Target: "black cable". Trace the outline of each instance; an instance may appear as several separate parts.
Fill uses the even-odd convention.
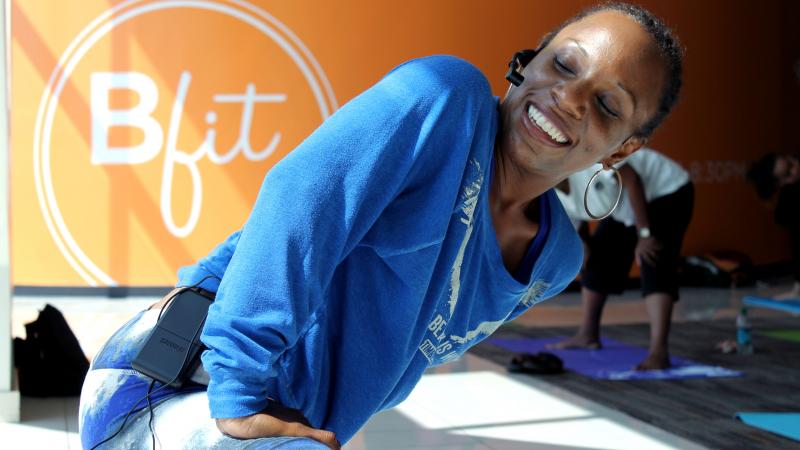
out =
[[[150,387],[147,394],[138,400],[126,415],[121,425],[117,430],[117,431],[107,438],[97,444],[90,449],[94,450],[101,445],[109,441],[115,437],[121,432],[130,416],[134,410],[143,400],[148,399],[151,394],[150,390],[156,381],[154,380],[150,382]]]
[[[152,450],[156,450],[156,437],[155,432],[153,427],[154,413],[150,396],[152,388],[155,383],[155,379],[152,380],[148,389],[147,401],[147,405],[149,410],[149,417],[148,426],[151,434],[152,440]]]
[[[153,440],[153,447],[155,450],[155,434],[152,427],[153,414],[153,410],[150,397],[175,381],[179,375],[176,375],[173,379],[159,387],[154,392],[152,389],[156,381],[154,378],[149,385],[147,394],[137,401],[128,412],[119,428],[110,436],[93,446],[90,450],[95,450],[101,445],[109,441],[118,435],[123,429],[127,421],[138,405],[145,399],[150,410],[150,420],[149,424],[151,433]],[[182,292],[187,289],[196,288],[205,281],[210,278],[215,278],[221,280],[217,275],[208,275],[193,285],[177,291],[172,295],[169,298],[161,308],[156,322],[160,320],[161,316],[168,305]],[[181,364],[181,371],[187,362],[189,354],[187,352]],[[197,338],[200,328],[198,328],[193,336],[192,341]]]
[[[215,278],[221,281],[221,279],[215,275],[208,275],[193,285],[188,287],[184,287],[176,292],[171,296],[169,298],[161,308],[157,318],[157,323],[160,319],[164,311],[175,298],[182,292],[188,289],[196,288],[209,278]]]
[[[159,313],[156,320],[156,323],[160,320],[162,315],[164,311],[177,296],[189,288],[179,288],[174,294],[169,297],[159,311]]]

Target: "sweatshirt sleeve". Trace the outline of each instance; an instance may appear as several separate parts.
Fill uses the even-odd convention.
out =
[[[494,102],[487,81],[475,67],[453,57],[433,57],[409,62],[394,70],[377,84],[351,101],[330,117],[309,137],[271,170],[265,178],[250,216],[239,236],[203,330],[202,341],[208,348],[201,357],[210,377],[208,392],[212,418],[239,417],[257,413],[267,405],[266,381],[276,375],[275,364],[278,357],[300,339],[324,306],[325,292],[336,268],[360,241],[384,209],[414,175],[414,167],[426,163],[426,142],[439,141],[448,134],[465,132],[464,114]]]

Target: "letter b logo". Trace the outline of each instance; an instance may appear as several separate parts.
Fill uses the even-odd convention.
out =
[[[144,74],[136,72],[97,72],[92,74],[90,78],[92,138],[91,162],[96,165],[113,164],[140,164],[153,159],[161,150],[163,142],[163,131],[160,125],[152,116],[158,102],[158,90],[153,80]],[[115,126],[127,126],[140,128],[144,134],[144,141],[138,145],[129,147],[109,147],[109,130]],[[114,89],[128,89],[137,92],[140,102],[131,109],[115,110],[109,108],[109,92]]]

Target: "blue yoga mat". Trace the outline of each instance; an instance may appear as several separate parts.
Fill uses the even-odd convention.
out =
[[[647,349],[628,345],[611,339],[601,338],[603,348],[598,350],[578,349],[561,350],[547,349],[548,344],[562,341],[565,337],[552,337],[539,339],[523,338],[516,339],[490,338],[485,341],[516,353],[545,351],[555,354],[563,360],[565,368],[595,379],[612,380],[682,379],[691,378],[734,377],[743,376],[742,372],[731,370],[716,366],[711,366],[675,357],[671,358],[672,367],[665,370],[637,371],[633,368],[647,356]]]
[[[780,435],[795,440],[800,441],[800,413],[776,413],[754,412],[741,412],[736,414],[736,418],[748,425]]]
[[[770,298],[751,296],[744,296],[743,301],[744,305],[766,308],[784,311],[796,314],[800,314],[800,300],[775,300]]]

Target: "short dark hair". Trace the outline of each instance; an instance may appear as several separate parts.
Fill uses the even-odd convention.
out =
[[[646,9],[640,6],[621,2],[607,2],[584,10],[567,20],[543,37],[538,48],[540,50],[545,48],[559,32],[567,26],[596,13],[608,11],[614,11],[622,13],[632,18],[644,28],[653,38],[666,65],[667,79],[656,113],[635,132],[635,136],[645,138],[649,137],[668,115],[677,103],[683,82],[683,60],[684,50],[676,35],[663,21]]]
[[[769,153],[752,163],[746,175],[747,180],[754,186],[759,197],[766,200],[773,196],[778,188],[778,181],[774,174],[775,165],[778,157],[777,153]]]

